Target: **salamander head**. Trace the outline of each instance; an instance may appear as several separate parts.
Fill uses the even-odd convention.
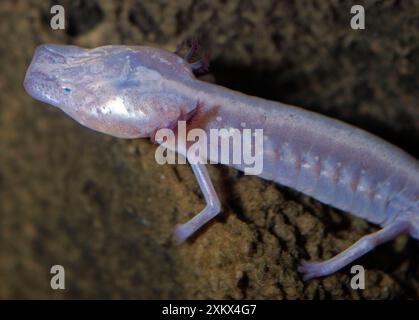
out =
[[[78,122],[92,129],[119,137],[128,138],[150,136],[156,129],[168,126],[182,114],[187,113],[194,108],[196,103],[185,97],[181,96],[166,86],[167,83],[186,82],[193,79],[193,74],[190,65],[175,54],[159,49],[137,46],[130,47],[124,46],[107,46],[94,49],[86,49],[74,46],[60,45],[42,45],[37,48],[25,78],[24,85],[26,90],[33,98],[60,108]]]

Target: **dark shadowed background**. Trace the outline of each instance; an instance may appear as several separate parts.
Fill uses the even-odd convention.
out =
[[[217,83],[249,94],[293,104],[340,119],[370,131],[419,157],[419,2],[410,0],[360,1],[321,1],[315,0],[249,1],[23,1],[0,1],[0,298],[167,298],[352,299],[419,298],[419,242],[402,236],[358,260],[366,268],[366,290],[352,290],[350,286],[350,269],[346,268],[332,276],[303,283],[296,269],[300,259],[326,259],[343,250],[364,235],[378,229],[363,220],[349,216],[293,191],[255,177],[248,177],[224,166],[212,166],[208,169],[223,202],[223,214],[185,245],[176,246],[170,236],[175,224],[186,221],[205,205],[191,169],[186,165],[159,166],[154,159],[155,145],[146,140],[121,140],[97,133],[80,126],[57,109],[35,101],[25,93],[21,84],[36,46],[43,43],[58,43],[94,47],[107,44],[146,45],[173,50],[183,40],[197,38],[211,57],[210,77]],[[50,7],[57,2],[66,8],[67,29],[54,31],[49,27]],[[351,30],[350,25],[350,9],[353,4],[363,4],[366,10],[366,30]],[[64,265],[66,273],[66,290],[53,291],[50,287],[50,267],[56,264]]]

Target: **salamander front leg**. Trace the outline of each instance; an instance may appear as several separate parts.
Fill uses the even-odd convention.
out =
[[[220,212],[221,208],[220,202],[214,188],[207,170],[204,164],[198,163],[196,164],[191,164],[193,171],[198,182],[207,204],[204,210],[203,210],[186,223],[178,226],[175,231],[175,237],[178,243],[182,243],[183,242],[192,235],[205,224],[211,220]]]
[[[329,275],[339,270],[384,242],[394,239],[398,235],[408,231],[409,226],[408,222],[400,221],[389,225],[376,232],[363,237],[350,247],[332,258],[323,262],[311,262],[303,261],[301,265],[298,269],[299,272],[303,274],[303,280],[305,281],[317,277]]]

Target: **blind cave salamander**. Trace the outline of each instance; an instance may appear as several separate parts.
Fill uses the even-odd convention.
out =
[[[337,120],[296,107],[247,95],[219,86],[201,81],[194,77],[194,72],[204,66],[204,60],[192,61],[194,45],[184,57],[165,50],[142,46],[107,46],[90,49],[69,45],[52,45],[41,45],[37,48],[24,80],[24,88],[33,98],[57,107],[81,124],[95,130],[117,137],[130,139],[144,137],[153,139],[156,130],[170,127],[180,119],[187,119],[189,128],[201,128],[207,132],[211,129],[240,128],[244,122],[249,129],[262,128],[264,137],[263,156],[263,169],[259,176],[263,178],[297,190],[324,203],[367,220],[382,227],[379,231],[363,237],[350,247],[329,260],[322,262],[303,262],[298,269],[305,280],[334,273],[383,242],[389,241],[403,232],[419,240],[419,164],[417,160],[398,148],[367,132]],[[204,164],[195,163],[191,165],[206,201],[206,207],[189,221],[176,228],[175,235],[179,242],[184,241],[220,212],[221,205]],[[243,164],[233,164],[234,169],[243,170]],[[187,157],[186,150],[174,150]]]

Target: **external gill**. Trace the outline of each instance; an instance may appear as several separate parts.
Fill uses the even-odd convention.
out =
[[[196,54],[197,54],[200,49],[200,45],[199,45],[197,40],[193,39],[190,43],[190,47],[187,53],[183,56],[183,60],[187,63],[188,63],[191,69],[196,73],[203,73],[208,71],[209,65],[209,56],[207,53],[203,53],[198,60],[193,62],[191,61]],[[180,52],[184,44],[185,43],[181,43],[177,48],[174,53],[180,56]]]

